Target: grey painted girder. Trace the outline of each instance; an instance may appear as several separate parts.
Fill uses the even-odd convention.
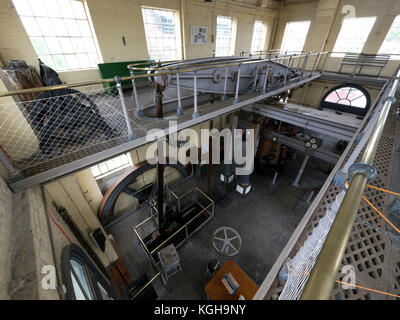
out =
[[[246,107],[244,110],[258,114],[295,125],[307,129],[343,140],[350,141],[362,121],[351,116],[351,118],[345,115],[340,116],[328,111],[322,111],[315,109],[300,106],[296,106],[296,109],[282,108],[265,104],[257,104],[256,107]],[[302,112],[298,112],[300,108]]]

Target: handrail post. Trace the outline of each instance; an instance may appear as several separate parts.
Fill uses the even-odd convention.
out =
[[[132,101],[133,99],[135,100],[136,108],[136,115],[140,117],[143,116],[143,111],[139,104],[139,100],[136,85],[135,80],[136,79],[132,78],[131,83],[132,81],[132,89],[133,87],[132,96]],[[130,70],[130,75],[133,77],[134,75],[134,71],[132,70]]]
[[[235,98],[233,102],[233,104],[237,104],[239,101],[238,97],[239,93],[240,80],[241,68],[241,64],[239,64],[237,74],[237,78],[236,87]]]
[[[284,80],[284,86],[286,86],[287,81],[289,73],[289,72],[291,69],[293,60],[291,56],[289,58],[288,64],[286,70],[286,72]]]
[[[184,112],[182,107],[181,98],[180,85],[179,72],[176,73],[177,95],[178,103],[177,114],[178,115],[183,115]],[[177,71],[179,70],[179,67],[177,67]]]
[[[313,67],[310,74],[310,76],[311,78],[314,72],[317,64],[317,63],[319,59],[320,53],[318,53],[315,61],[313,65]]]
[[[223,96],[221,97],[221,101],[226,101],[227,99],[227,93],[226,95],[227,87],[228,72],[228,68],[230,67],[226,67],[225,70],[225,74],[224,87]]]
[[[198,109],[197,92],[197,75],[198,71],[197,68],[194,68],[194,109],[193,111],[192,118],[196,118],[200,115],[198,113]]]
[[[268,64],[267,66],[266,74],[265,76],[263,85],[262,94],[265,94],[266,92],[267,83],[269,74],[269,70],[270,68]]]
[[[326,66],[329,55],[329,52],[326,52],[326,56],[323,64],[321,70],[321,74],[323,74]]]
[[[257,62],[256,71],[255,77],[254,79],[253,90],[256,91],[257,91],[257,85],[258,75],[259,69],[259,65]]]
[[[127,109],[124,96],[123,93],[121,83],[121,79],[119,76],[115,76],[114,78],[119,95],[121,103],[122,109],[125,119],[127,127],[128,134],[129,136],[133,136],[133,132],[132,130],[128,112]]]
[[[307,65],[310,53],[308,52],[305,57],[302,68],[301,74],[299,80],[300,82],[300,79],[304,76],[306,65]]]

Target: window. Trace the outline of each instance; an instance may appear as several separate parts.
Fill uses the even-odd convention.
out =
[[[376,17],[364,17],[362,18],[350,18],[344,19],[343,23],[334,47],[333,52],[340,52],[332,54],[332,56],[343,57],[347,53],[361,53],[365,43],[375,22]]]
[[[228,56],[233,55],[234,51],[233,28],[233,20],[231,17],[217,16],[216,37],[216,47],[215,56]]]
[[[114,158],[99,164],[91,167],[91,171],[93,175],[96,179],[99,179],[111,174],[122,169],[133,165],[132,162],[131,158],[129,153],[126,153]]]
[[[328,91],[323,98],[321,102],[321,108],[327,108],[332,109],[343,112],[356,114],[361,116],[365,115],[369,108],[370,104],[370,97],[367,91],[363,88],[359,86],[351,85],[342,85],[334,88]]]
[[[256,20],[254,24],[252,40],[251,47],[251,53],[256,53],[259,51],[264,51],[266,32],[266,28],[263,21],[260,21]]]
[[[74,244],[71,244],[63,248],[62,253],[61,269],[62,275],[62,281],[65,288],[65,298],[68,300],[112,300],[118,298],[112,289],[110,285],[105,279],[102,273],[94,265],[83,250],[78,246]]]
[[[181,42],[179,28],[179,21],[178,14],[170,10],[162,10],[147,8],[142,8],[146,39],[149,56],[151,60],[159,60],[163,61],[180,60],[182,59],[181,48]]]
[[[400,16],[397,16],[394,20],[393,24],[392,24],[390,29],[386,36],[384,41],[378,53],[382,53],[399,54],[400,52]],[[400,59],[400,55],[395,55],[390,57],[393,59]]]
[[[286,25],[282,42],[281,48],[281,52],[291,51],[302,51],[303,49],[308,32],[311,22],[312,21],[297,21],[293,22],[288,22]]]
[[[23,25],[38,56],[45,64],[58,71],[92,68],[96,68],[100,60],[91,26],[90,26],[86,10],[84,5],[81,1],[69,0],[13,0],[14,5],[19,15]]]

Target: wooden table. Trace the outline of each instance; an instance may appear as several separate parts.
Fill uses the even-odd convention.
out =
[[[257,284],[253,280],[232,260],[227,260],[222,267],[209,282],[205,287],[205,291],[209,299],[214,300],[238,300],[241,294],[247,300],[251,300],[257,292],[258,288]],[[221,281],[224,277],[225,274],[230,272],[239,284],[239,286],[235,294],[231,296]]]

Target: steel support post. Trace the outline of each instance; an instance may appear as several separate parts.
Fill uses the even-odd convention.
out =
[[[121,79],[119,76],[115,76],[114,78],[119,95],[121,103],[122,110],[124,115],[127,127],[128,134],[129,136],[133,136],[133,132],[131,126],[130,120],[126,105],[125,100],[122,89],[121,83]]]

